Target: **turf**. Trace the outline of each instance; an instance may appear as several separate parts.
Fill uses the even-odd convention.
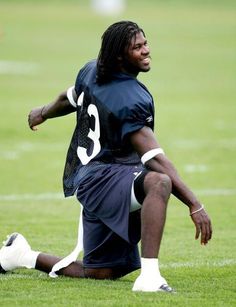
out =
[[[61,180],[66,152],[74,125],[74,115],[47,121],[35,134],[27,128],[27,115],[31,108],[52,101],[58,93],[73,84],[78,70],[84,62],[97,56],[102,32],[111,23],[120,19],[131,19],[137,21],[145,30],[152,52],[152,70],[147,74],[140,75],[140,79],[144,82],[153,94],[156,104],[156,134],[159,141],[185,181],[205,205],[213,221],[214,236],[208,247],[202,247],[194,238],[194,228],[188,214],[187,208],[174,198],[170,200],[167,220],[160,257],[162,274],[177,291],[176,295],[132,293],[131,288],[138,272],[133,273],[117,281],[78,280],[67,278],[50,279],[46,274],[31,270],[18,270],[13,273],[0,276],[0,306],[173,306],[236,306],[236,281],[235,207],[236,191],[235,185],[236,171],[235,161],[236,145],[236,89],[235,85],[236,57],[236,6],[234,1],[150,1],[129,0],[126,12],[120,16],[105,17],[96,15],[90,10],[87,2],[79,1],[0,1],[0,149],[0,163],[1,167],[0,186],[0,238],[4,239],[9,232],[18,231],[27,237],[33,248],[62,256],[70,252],[76,243],[79,207],[75,199],[63,199]]]

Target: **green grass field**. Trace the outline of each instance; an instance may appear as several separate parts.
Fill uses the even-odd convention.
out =
[[[126,12],[121,16],[99,16],[90,11],[88,1],[0,1],[0,165],[1,169],[0,184],[0,240],[15,230],[26,236],[34,249],[63,256],[69,253],[75,245],[77,236],[77,225],[80,210],[75,198],[63,199],[61,180],[65,157],[75,121],[74,115],[48,121],[34,134],[27,126],[27,114],[34,107],[52,101],[60,92],[73,84],[78,70],[86,61],[97,56],[101,35],[108,25],[119,19],[129,19],[137,21],[145,30],[152,52],[152,70],[147,74],[140,75],[140,79],[144,82],[153,94],[156,104],[156,134],[159,141],[185,181],[196,193],[207,209],[212,219],[214,232],[213,239],[207,247],[202,247],[194,238],[194,229],[186,207],[174,198],[170,200],[166,225],[160,257],[162,273],[178,293],[174,295],[155,293],[133,293],[131,289],[138,272],[133,273],[117,281],[78,280],[67,278],[50,279],[46,274],[32,270],[18,270],[13,273],[0,276],[0,306],[203,306],[236,306],[236,234],[235,230],[236,172],[236,77],[236,1],[153,1],[129,0]]]

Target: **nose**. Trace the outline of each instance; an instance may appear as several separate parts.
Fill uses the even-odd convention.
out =
[[[142,52],[144,55],[148,55],[150,53],[150,49],[148,45],[143,45]]]

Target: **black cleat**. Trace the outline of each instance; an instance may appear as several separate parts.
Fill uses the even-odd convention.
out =
[[[160,291],[168,293],[173,293],[173,294],[177,292],[167,284],[162,284],[164,285],[161,285],[158,291]]]

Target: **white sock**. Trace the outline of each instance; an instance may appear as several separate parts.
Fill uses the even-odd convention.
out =
[[[21,261],[23,262],[22,265],[27,268],[30,269],[35,268],[36,263],[38,255],[40,254],[40,252],[29,250],[31,251],[29,251],[24,255],[24,259]]]
[[[141,275],[144,276],[150,277],[151,276],[156,277],[160,277],[161,275],[159,269],[159,262],[157,258],[141,258]]]

